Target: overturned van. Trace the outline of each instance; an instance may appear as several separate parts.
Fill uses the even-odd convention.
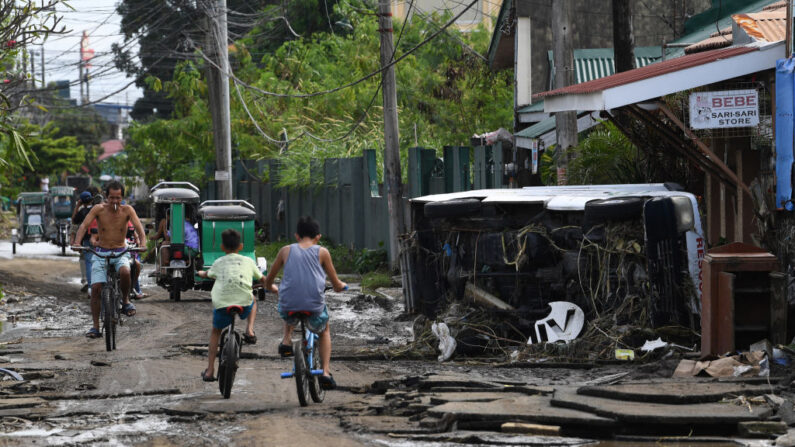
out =
[[[620,313],[637,320],[624,323],[657,327],[670,324],[696,326],[700,312],[701,266],[705,247],[696,198],[674,184],[632,184],[628,185],[594,185],[482,190],[424,196],[410,200],[412,230],[403,242],[403,261],[407,309],[434,318],[451,302],[480,299],[480,307],[532,321],[549,313],[551,302],[573,302],[584,311],[586,318],[605,314],[625,306],[636,306],[632,311]]]

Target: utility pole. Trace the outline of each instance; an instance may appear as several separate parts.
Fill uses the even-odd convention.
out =
[[[41,86],[42,88],[46,87],[45,76],[45,61],[44,46],[42,43],[40,55],[41,57]]]
[[[215,62],[216,66],[210,65],[208,72],[208,87],[210,99],[209,103],[212,117],[214,143],[216,156],[216,162],[215,179],[217,183],[218,198],[222,200],[232,200],[231,149],[231,128],[230,113],[228,47],[227,30],[227,9],[226,0],[217,0],[214,7],[207,7],[210,33],[208,39],[209,57]]]
[[[81,53],[79,57],[79,77],[80,95],[80,99],[81,105],[84,101],[84,84],[83,86],[84,78],[84,74],[83,65],[84,63],[82,59],[82,50]]]
[[[390,266],[394,271],[398,266],[399,253],[400,249],[398,236],[404,233],[404,219],[402,190],[396,88],[395,70],[394,65],[385,69],[382,73],[385,151],[384,156],[384,182],[386,187],[389,216],[389,232]],[[379,7],[380,57],[382,67],[390,65],[394,51],[391,4],[391,0],[379,0]]]
[[[35,69],[35,51],[31,50],[30,55],[31,80],[31,84],[33,89],[35,89],[36,88],[35,75],[36,74]]]
[[[552,5],[552,19],[554,50],[555,89],[563,88],[574,83],[574,68],[572,40],[569,18],[571,0],[553,0]],[[557,151],[558,158],[557,165],[557,177],[558,185],[567,185],[568,152],[570,147],[577,146],[577,122],[576,111],[567,111],[555,113],[556,123]]]
[[[612,0],[613,30],[613,38],[615,73],[631,70],[635,68],[634,47],[634,38],[632,16],[630,0]]]

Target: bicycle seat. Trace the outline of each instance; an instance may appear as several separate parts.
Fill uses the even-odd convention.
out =
[[[234,306],[229,306],[225,308],[226,312],[232,314],[236,313],[237,314],[242,314],[243,312],[243,307],[238,305],[232,305]]]
[[[308,311],[288,311],[288,316],[302,316],[300,315],[306,316],[308,317],[312,315],[312,312]]]

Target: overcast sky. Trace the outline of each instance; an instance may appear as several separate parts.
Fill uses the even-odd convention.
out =
[[[89,47],[96,51],[90,72],[97,75],[90,80],[89,92],[91,101],[95,101],[108,95],[114,94],[101,102],[108,103],[133,104],[143,93],[133,85],[117,93],[113,93],[124,87],[133,80],[114,68],[110,51],[112,43],[124,43],[119,29],[120,17],[114,10],[118,0],[69,0],[69,4],[73,7],[74,11],[61,7],[59,12],[63,17],[62,24],[70,31],[63,35],[51,36],[44,44],[46,74],[46,82],[61,80],[77,81],[80,41],[83,31],[89,34]],[[41,46],[34,46],[35,56],[34,64],[37,80],[41,75]],[[71,98],[78,98],[80,94],[79,84],[71,86]],[[130,47],[136,55],[139,46],[135,44]]]

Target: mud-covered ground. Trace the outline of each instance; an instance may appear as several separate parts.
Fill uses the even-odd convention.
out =
[[[206,348],[211,319],[211,304],[208,292],[186,292],[179,304],[169,300],[167,292],[153,285],[145,269],[142,285],[149,296],[136,302],[138,313],[119,329],[117,351],[106,352],[103,339],[87,339],[84,335],[91,322],[87,294],[81,293],[77,255],[60,256],[57,246],[25,243],[12,257],[10,243],[0,241],[0,282],[6,297],[0,304],[0,366],[23,375],[22,383],[0,374],[0,445],[254,445],[397,446],[526,445],[582,445],[625,446],[642,444],[601,442],[586,439],[543,436],[523,436],[452,434],[450,438],[412,438],[416,422],[398,424],[388,417],[375,417],[384,407],[384,396],[368,392],[374,383],[411,377],[441,376],[493,383],[520,383],[524,386],[576,385],[623,371],[635,377],[663,377],[671,371],[660,371],[661,365],[635,369],[614,365],[585,369],[541,368],[494,368],[492,359],[459,359],[441,364],[433,358],[422,360],[388,360],[385,354],[411,341],[413,317],[404,315],[400,288],[379,289],[377,294],[362,294],[355,283],[345,294],[328,293],[333,343],[332,369],[340,389],[328,392],[323,403],[299,407],[293,380],[281,380],[279,374],[292,369],[292,361],[279,358],[275,351],[282,331],[274,296],[259,302],[255,328],[258,344],[245,346],[230,400],[223,400],[217,382],[205,383],[198,376],[206,365]],[[731,442],[696,445],[738,445]]]
[[[206,365],[206,347],[211,321],[211,305],[208,292],[187,292],[180,303],[169,301],[168,294],[144,278],[144,291],[151,296],[137,302],[137,316],[126,319],[118,334],[118,350],[106,353],[103,339],[86,339],[90,318],[87,295],[80,292],[79,268],[76,254],[60,256],[55,245],[29,244],[17,247],[17,256],[11,256],[10,243],[0,241],[0,280],[6,297],[0,305],[0,366],[22,374],[26,380],[18,383],[6,375],[0,383],[0,445],[220,445],[308,445],[320,442],[328,446],[371,445],[452,445],[448,443],[409,441],[374,432],[365,426],[350,423],[351,417],[366,413],[373,399],[365,391],[374,381],[428,374],[461,374],[476,380],[511,380],[531,384],[577,383],[617,371],[609,367],[589,370],[492,368],[488,362],[454,362],[439,364],[433,359],[388,361],[376,352],[405,344],[411,337],[412,318],[405,316],[399,289],[382,289],[375,295],[363,295],[353,283],[350,292],[328,295],[334,344],[332,369],[340,389],[327,393],[325,402],[301,408],[296,398],[294,381],[280,379],[280,372],[291,370],[292,361],[279,358],[276,351],[282,328],[273,296],[258,303],[255,331],[260,341],[255,345],[245,345],[231,400],[222,399],[216,383],[205,383],[198,376]],[[569,445],[559,443],[522,445]]]

